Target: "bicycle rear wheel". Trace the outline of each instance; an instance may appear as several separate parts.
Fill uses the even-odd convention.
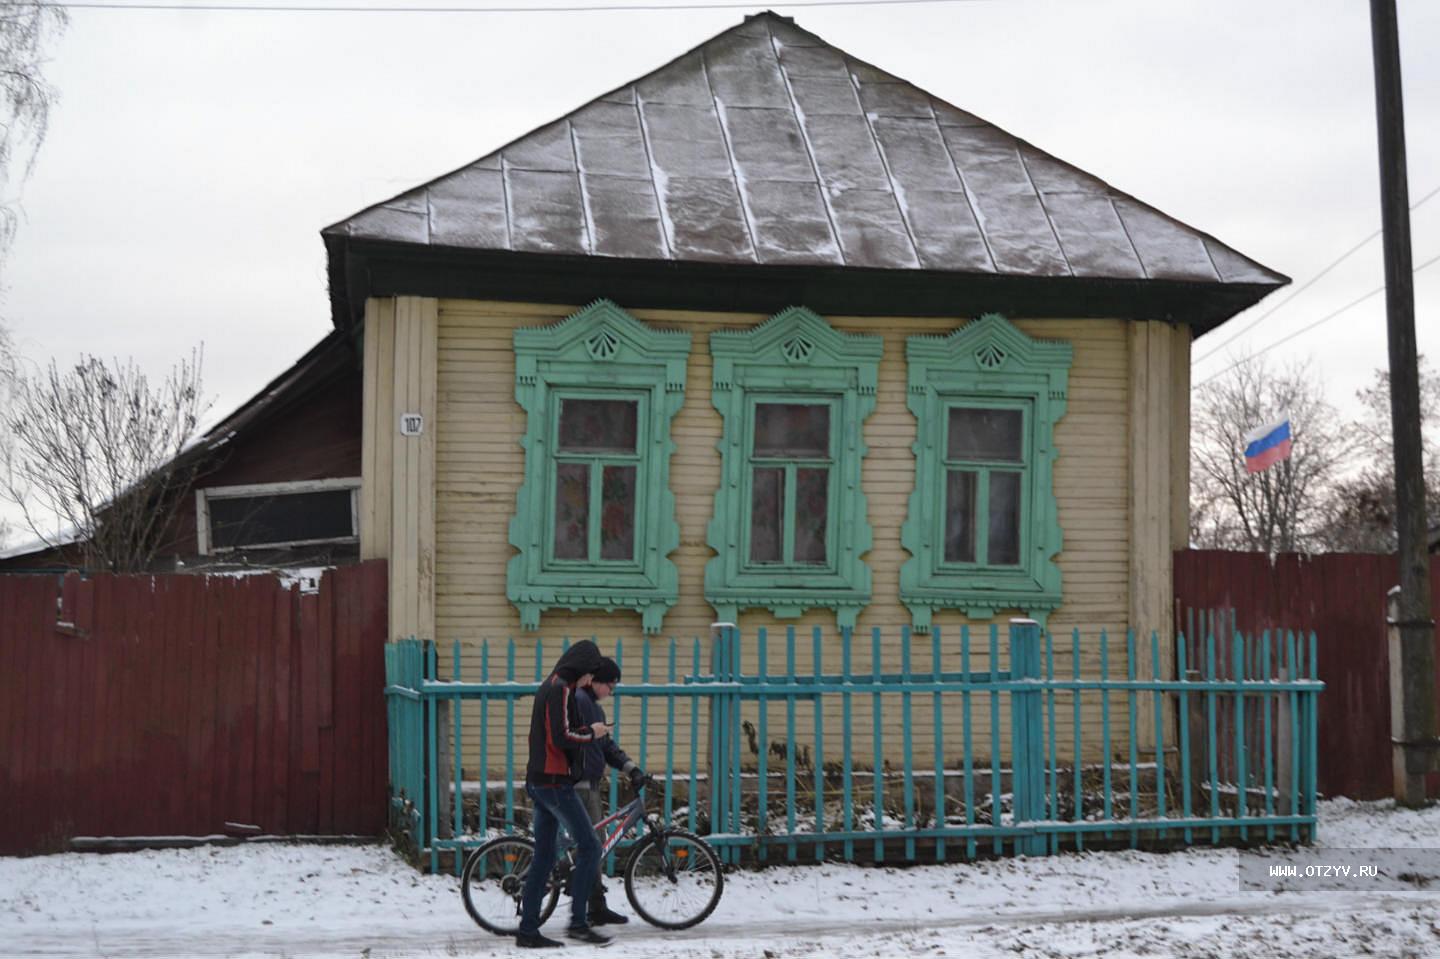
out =
[[[723,893],[724,877],[718,856],[704,840],[690,832],[671,828],[648,836],[635,846],[625,867],[624,874],[627,897],[637,913],[647,922],[657,927],[676,930],[689,928],[703,921],[714,911]]]
[[[534,842],[520,837],[501,837],[490,841],[475,850],[466,861],[463,869],[461,889],[464,904],[471,917],[484,929],[501,936],[514,936],[519,930],[523,886],[534,857]],[[551,880],[542,899],[539,920],[542,925],[555,910],[560,891],[558,885]]]

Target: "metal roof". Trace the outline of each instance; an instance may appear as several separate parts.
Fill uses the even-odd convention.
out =
[[[805,265],[1021,277],[1167,281],[1274,288],[1289,280],[1206,235],[992,125],[836,48],[772,12],[752,16],[660,68],[468,165],[329,227],[326,236],[465,250],[644,260],[763,265]]]

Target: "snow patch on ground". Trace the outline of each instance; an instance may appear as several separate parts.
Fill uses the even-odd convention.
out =
[[[827,864],[730,873],[719,910],[697,929],[669,934],[634,921],[616,932],[619,947],[604,955],[667,957],[927,956],[1014,957],[1285,955],[1440,955],[1440,888],[1414,892],[1306,893],[1240,892],[1234,850],[1197,849],[1181,853],[1110,852],[903,868]],[[254,843],[237,846],[0,859],[0,954],[67,956],[482,956],[519,954],[513,944],[477,929],[462,909],[455,877],[419,875],[384,847]],[[1414,813],[1383,803],[1322,803],[1321,844],[1329,848],[1440,847],[1440,807]],[[619,883],[612,880],[611,904],[630,912]],[[557,936],[564,926],[565,901],[546,930]]]

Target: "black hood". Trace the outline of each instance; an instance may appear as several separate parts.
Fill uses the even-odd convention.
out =
[[[573,682],[586,673],[593,673],[600,665],[602,656],[598,646],[591,640],[583,640],[574,644],[558,660],[553,671],[567,682]]]

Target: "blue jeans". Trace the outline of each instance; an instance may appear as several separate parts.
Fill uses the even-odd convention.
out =
[[[563,825],[576,844],[575,864],[572,873],[572,913],[570,923],[571,928],[588,928],[587,904],[599,871],[601,847],[587,811],[572,785],[538,787],[528,783],[525,788],[533,803],[533,833],[535,841],[535,853],[523,888],[521,917],[519,931],[521,935],[536,935],[539,931],[539,909],[556,859],[558,827]]]

